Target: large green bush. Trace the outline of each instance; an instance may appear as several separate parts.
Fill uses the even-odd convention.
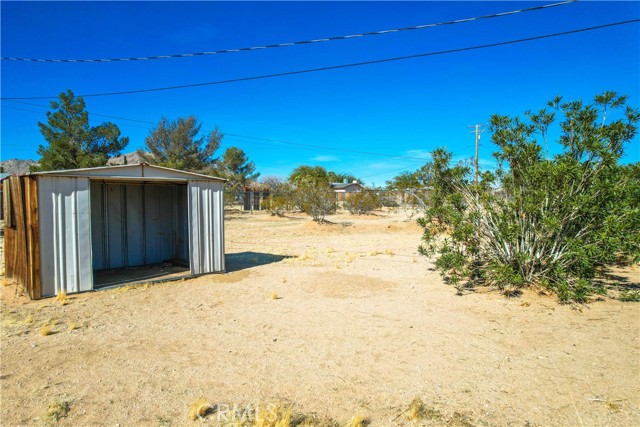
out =
[[[436,150],[427,169],[433,194],[424,216],[419,221],[424,230],[421,254],[436,255],[436,265],[445,277],[461,291],[464,287],[482,283],[495,285],[506,292],[517,292],[520,288],[533,285],[544,287],[556,293],[560,300],[582,302],[591,294],[601,291],[592,279],[607,266],[625,257],[640,260],[640,163],[621,165],[625,145],[635,139],[639,112],[626,105],[626,97],[608,91],[596,97],[594,103],[564,102],[559,97],[548,103],[550,108],[534,113],[526,112],[526,119],[496,115],[491,118],[492,141],[498,148],[494,155],[500,165],[495,173],[484,172],[477,185],[469,177],[469,168],[450,165],[451,155],[444,150]],[[559,126],[559,153],[551,157],[545,152],[556,114],[563,116]],[[610,115],[618,115],[616,119],[607,123]]]

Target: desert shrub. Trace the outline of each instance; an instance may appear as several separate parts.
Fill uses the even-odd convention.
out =
[[[624,290],[620,292],[619,298],[621,301],[634,302],[640,302],[640,291],[636,290]]]
[[[299,206],[301,210],[311,216],[314,221],[319,222],[323,222],[326,216],[335,213],[337,208],[335,193],[326,183],[321,182],[316,184],[310,183],[302,183],[297,186],[293,192],[293,198],[295,205]]]
[[[499,164],[496,173],[484,172],[477,184],[469,179],[469,168],[449,165],[453,156],[445,150],[436,150],[428,169],[432,191],[430,202],[419,221],[424,230],[421,254],[437,256],[436,265],[444,276],[459,287],[488,282],[508,292],[535,284],[555,292],[561,301],[583,302],[598,289],[593,283],[593,277],[622,256],[640,257],[640,163],[620,165],[625,145],[635,137],[640,113],[626,105],[626,97],[609,92],[596,97],[592,105],[577,101],[563,103],[559,96],[548,104],[561,115],[559,144],[562,151],[551,158],[543,153],[549,128],[557,114],[545,108],[536,114],[526,113],[526,119],[495,115],[491,120],[492,138],[498,149],[494,154]],[[622,110],[619,118],[607,124],[606,119],[613,110]]]
[[[267,211],[273,215],[282,216],[287,212],[293,210],[295,206],[289,195],[270,195],[261,202],[261,208]]]
[[[292,185],[289,183],[275,176],[270,176],[263,179],[263,184],[269,188],[270,195],[262,201],[261,206],[262,209],[267,211],[273,215],[282,216],[287,212],[295,209],[296,208]]]
[[[351,214],[358,215],[367,214],[381,207],[381,198],[373,192],[369,191],[362,191],[357,193],[353,193],[347,196],[343,205]]]
[[[51,403],[50,403],[42,419],[48,424],[56,424],[63,418],[67,416],[70,410],[71,406],[69,401],[61,401],[57,400]]]

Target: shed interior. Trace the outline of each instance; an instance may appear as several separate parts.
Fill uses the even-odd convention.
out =
[[[186,183],[152,183],[147,181],[131,182],[115,182],[92,179],[90,186],[91,238],[94,288],[170,275],[189,274],[188,208]]]

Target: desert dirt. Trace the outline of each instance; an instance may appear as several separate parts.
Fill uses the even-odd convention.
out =
[[[318,225],[302,215],[279,219],[263,213],[227,215],[225,229],[228,273],[168,283],[123,288],[68,296],[64,304],[54,299],[30,301],[13,285],[0,287],[2,316],[0,381],[1,391],[0,425],[46,425],[45,411],[52,402],[69,402],[69,413],[56,424],[63,426],[220,426],[224,406],[279,402],[292,405],[295,412],[330,417],[343,425],[356,414],[367,418],[370,426],[640,426],[640,305],[606,298],[581,306],[559,305],[554,298],[527,291],[518,298],[507,298],[489,288],[459,296],[444,283],[430,260],[417,254],[421,228],[403,211],[356,217],[345,214],[328,217],[332,224]],[[190,421],[189,406],[202,396],[221,410],[202,420]],[[430,409],[423,419],[409,422],[403,414],[416,396]],[[640,282],[637,266],[626,272],[631,284]],[[42,337],[39,329],[48,321],[54,333]]]

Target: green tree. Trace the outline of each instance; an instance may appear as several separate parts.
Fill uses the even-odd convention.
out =
[[[533,285],[547,288],[556,293],[561,301],[585,301],[593,292],[606,292],[593,279],[610,265],[625,257],[640,259],[640,164],[620,165],[625,145],[635,138],[640,115],[637,110],[626,105],[626,97],[606,91],[591,103],[579,101],[563,102],[559,96],[548,104],[555,112],[545,109],[535,114],[525,113],[526,119],[497,115],[491,118],[492,138],[498,149],[494,154],[500,165],[496,173],[484,172],[478,185],[467,180],[466,171],[449,167],[443,162],[431,169],[435,197],[420,224],[424,229],[422,252],[426,255],[436,254],[436,265],[445,277],[461,291],[463,287],[481,283],[493,284],[508,293],[517,292],[520,288]],[[549,128],[555,121],[555,114],[561,115],[559,144],[563,151],[549,159],[543,152]],[[619,117],[607,124],[613,110],[619,110]]]
[[[301,165],[292,171],[292,172],[288,178],[289,182],[295,185],[308,184],[320,184],[320,183],[328,185],[330,182],[327,170],[321,166],[315,166]]]
[[[343,183],[346,181],[347,183],[351,183],[354,181],[361,182],[361,180],[349,173],[337,173],[333,171],[329,171],[327,174],[327,177],[330,183]]]
[[[89,116],[85,108],[85,103],[82,97],[75,97],[73,91],[69,90],[65,93],[60,93],[58,101],[51,101],[50,105],[53,111],[47,112],[47,124],[39,122],[38,126],[48,145],[40,145],[37,153],[41,156],[38,167],[33,167],[32,170],[38,171],[83,168],[102,166],[106,165],[110,157],[119,155],[129,142],[128,137],[121,137],[119,128],[114,124],[109,122],[93,127],[89,126]]]
[[[245,152],[240,148],[232,146],[226,149],[221,159],[220,158],[215,166],[217,173],[228,180],[227,189],[231,191],[242,191],[248,183],[257,179],[261,175],[255,171],[255,164],[249,160]]]
[[[311,183],[317,184],[322,182],[327,184],[334,183],[341,183],[346,180],[347,182],[360,181],[355,175],[348,173],[337,173],[333,171],[329,171],[325,168],[321,166],[315,166],[301,165],[292,171],[288,179],[292,184]]]
[[[403,172],[390,180],[386,182],[387,188],[392,190],[405,191],[413,190],[417,189],[422,188],[423,184],[420,180],[418,172],[414,171],[415,172]]]
[[[140,158],[149,163],[171,168],[195,172],[210,172],[216,160],[213,156],[219,147],[222,140],[223,134],[217,128],[210,132],[199,137],[201,129],[201,125],[195,116],[192,115],[186,118],[181,118],[171,121],[162,117],[156,128],[152,130],[145,140],[145,149],[137,151]]]

